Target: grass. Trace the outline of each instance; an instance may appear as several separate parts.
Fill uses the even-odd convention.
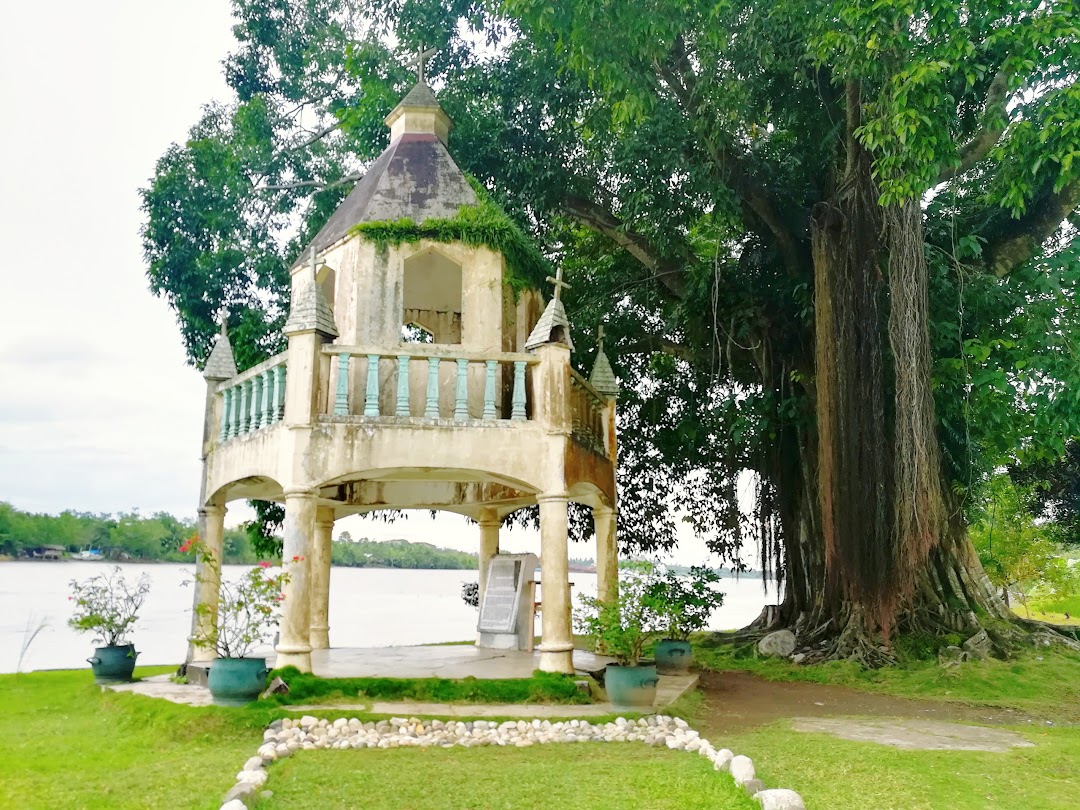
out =
[[[537,671],[529,679],[422,679],[354,678],[326,679],[303,673],[292,667],[270,673],[283,679],[289,686],[288,694],[271,696],[264,701],[275,705],[331,703],[354,700],[358,697],[373,700],[456,703],[517,704],[528,703],[573,705],[591,703],[590,693],[579,690],[575,677]]]
[[[768,785],[780,785],[799,791],[809,808],[897,810],[985,810],[996,808],[1032,810],[1075,810],[1080,804],[1080,728],[1018,728],[1025,738],[1035,743],[1035,748],[1016,748],[1007,754],[959,751],[905,751],[882,745],[844,741],[828,735],[793,732],[786,721],[712,742],[754,758],[759,777]]]
[[[1033,600],[1030,605],[1031,618],[1056,624],[1080,626],[1080,594],[1067,598],[1040,600]],[[1027,616],[1022,607],[1016,607],[1023,615]],[[1064,616],[1068,613],[1069,617]]]
[[[995,660],[965,663],[955,671],[944,670],[934,658],[919,657],[916,653],[917,642],[910,641],[897,666],[874,670],[865,670],[852,663],[842,661],[810,666],[797,665],[783,659],[758,657],[753,644],[738,644],[703,636],[694,639],[694,659],[705,669],[750,671],[767,679],[781,681],[804,681],[844,686],[902,697],[954,701],[986,706],[1009,707],[1040,715],[1080,723],[1080,654],[1060,648],[1026,653],[1007,661]]]
[[[308,807],[313,786],[318,786],[319,808],[363,808],[371,810],[514,810],[553,807],[563,810],[625,810],[642,807],[651,810],[752,810],[761,806],[747,798],[729,779],[719,778],[702,757],[678,754],[633,743],[589,744],[535,746],[528,749],[506,748],[371,751],[367,750],[304,752],[272,767],[270,784],[274,798],[259,802],[258,809]]]
[[[275,718],[289,715],[287,708],[261,702],[238,708],[184,706],[136,695],[101,690],[88,670],[0,675],[0,695],[5,699],[0,728],[5,744],[0,763],[0,808],[61,808],[123,809],[169,807],[216,810],[238,771],[260,743],[262,730]],[[271,807],[389,807],[422,810],[450,808],[542,807],[554,795],[565,808],[621,807],[749,809],[753,807],[729,781],[715,778],[704,759],[633,744],[536,747],[527,750],[481,749],[304,752],[271,767],[269,788],[276,794]],[[171,667],[137,668],[136,677],[168,673]],[[342,711],[311,710],[309,714],[331,718],[342,716]],[[362,712],[348,712],[364,721],[382,719]]]
[[[0,807],[127,808],[166,807],[215,808],[259,738],[261,728],[271,719],[268,712],[213,708],[197,709],[133,695],[104,692],[95,685],[89,670],[0,675],[0,694],[5,699],[0,719],[0,734],[6,741],[0,764]],[[169,668],[141,668],[135,672],[142,676],[167,672]]]

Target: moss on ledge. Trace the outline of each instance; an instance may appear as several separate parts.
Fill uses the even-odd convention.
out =
[[[485,247],[502,254],[505,258],[508,282],[516,295],[525,289],[540,289],[550,272],[550,264],[537,247],[518,225],[493,201],[485,189],[471,177],[466,177],[478,197],[478,205],[462,205],[454,218],[430,218],[420,223],[408,218],[391,221],[361,223],[352,227],[349,233],[369,239],[381,248],[426,240],[444,243],[460,242],[475,247]]]

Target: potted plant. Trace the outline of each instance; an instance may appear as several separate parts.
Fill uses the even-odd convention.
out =
[[[655,646],[654,652],[658,673],[663,674],[679,675],[688,673],[692,662],[692,652],[689,640],[690,635],[705,628],[712,613],[723,604],[724,594],[713,587],[721,580],[715,570],[704,566],[690,567],[688,574],[681,576],[670,570],[652,582],[654,602],[658,611],[663,637]]]
[[[221,581],[218,575],[213,579],[221,582],[217,609],[203,603],[194,608],[199,620],[191,639],[195,646],[213,650],[218,657],[209,666],[208,685],[214,704],[230,706],[243,705],[256,699],[264,688],[268,671],[265,658],[251,657],[253,650],[270,640],[278,619],[277,610],[283,598],[282,588],[289,578],[284,572],[269,574],[270,564],[264,562],[251,569],[234,582]],[[218,568],[213,557],[199,549],[205,563],[212,571]]]
[[[654,635],[657,616],[655,591],[653,586],[654,566],[645,562],[631,562],[622,564],[617,601],[604,601],[584,595],[578,597],[583,607],[574,613],[578,632],[593,636],[606,653],[617,661],[605,668],[605,687],[612,703],[619,707],[636,708],[650,708],[655,701],[658,679],[656,665],[641,661],[645,646]]]
[[[68,599],[74,603],[74,614],[68,622],[76,631],[96,634],[94,642],[104,645],[96,648],[94,656],[86,660],[91,664],[96,683],[103,684],[131,681],[138,654],[126,637],[128,632],[138,619],[138,614],[150,589],[150,580],[144,573],[132,587],[127,583],[118,565],[108,573],[96,575],[82,582],[71,580],[73,593]]]

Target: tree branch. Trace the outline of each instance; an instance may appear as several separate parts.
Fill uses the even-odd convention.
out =
[[[1042,244],[1060,228],[1061,224],[1080,207],[1080,179],[1071,182],[1056,193],[1051,194],[1029,210],[1026,214],[1010,226],[1002,236],[988,244],[985,251],[988,267],[999,277],[1003,277],[1035,256]]]
[[[254,191],[284,190],[288,190],[300,188],[311,188],[316,191],[321,191],[336,187],[346,183],[355,181],[363,177],[365,173],[361,172],[348,175],[331,182],[325,182],[316,180],[304,181],[298,181],[293,183],[277,184],[272,184],[256,187]]]
[[[959,161],[957,165],[942,168],[935,184],[946,182],[968,171],[985,158],[1002,137],[1008,125],[1008,118],[1006,105],[1009,80],[1009,75],[1000,69],[990,84],[985,101],[981,127],[974,135],[959,151]]]
[[[744,156],[721,144],[697,110],[694,99],[697,93],[696,77],[692,66],[686,57],[681,37],[677,36],[669,62],[654,61],[654,67],[661,82],[671,90],[683,111],[694,125],[701,143],[710,157],[713,168],[720,181],[729,186],[739,199],[745,216],[761,222],[773,236],[789,272],[797,274],[804,265],[804,257],[798,241],[785,220],[777,209],[774,196],[754,175]]]
[[[663,353],[692,363],[694,356],[692,350],[687,346],[659,336],[645,336],[631,343],[616,346],[620,354],[640,354]]]
[[[564,199],[560,207],[567,214],[585,226],[607,237],[624,249],[641,264],[652,272],[655,276],[672,294],[681,299],[686,295],[686,281],[684,269],[661,258],[645,237],[630,230],[608,210],[602,206],[582,198],[570,196]]]

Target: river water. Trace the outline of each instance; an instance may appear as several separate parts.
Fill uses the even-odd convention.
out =
[[[475,571],[332,568],[330,602],[330,635],[332,647],[377,647],[466,640],[474,637],[478,611],[460,601],[461,583],[478,579]],[[92,637],[75,633],[66,623],[70,613],[70,580],[87,578],[107,570],[108,563],[69,561],[20,561],[0,564],[0,673],[38,669],[79,668],[92,653]],[[191,564],[123,564],[124,575],[130,583],[144,573],[151,579],[151,590],[132,635],[142,664],[176,664],[184,659],[191,618],[192,589],[182,584],[194,574]],[[766,602],[776,602],[775,592],[765,593],[759,577],[721,580],[726,602],[712,617],[711,629],[731,629],[752,622]],[[596,574],[571,573],[575,593],[596,594]],[[248,567],[226,565],[222,574],[227,581],[238,578]],[[36,627],[43,627],[27,647],[19,664],[23,645]]]

